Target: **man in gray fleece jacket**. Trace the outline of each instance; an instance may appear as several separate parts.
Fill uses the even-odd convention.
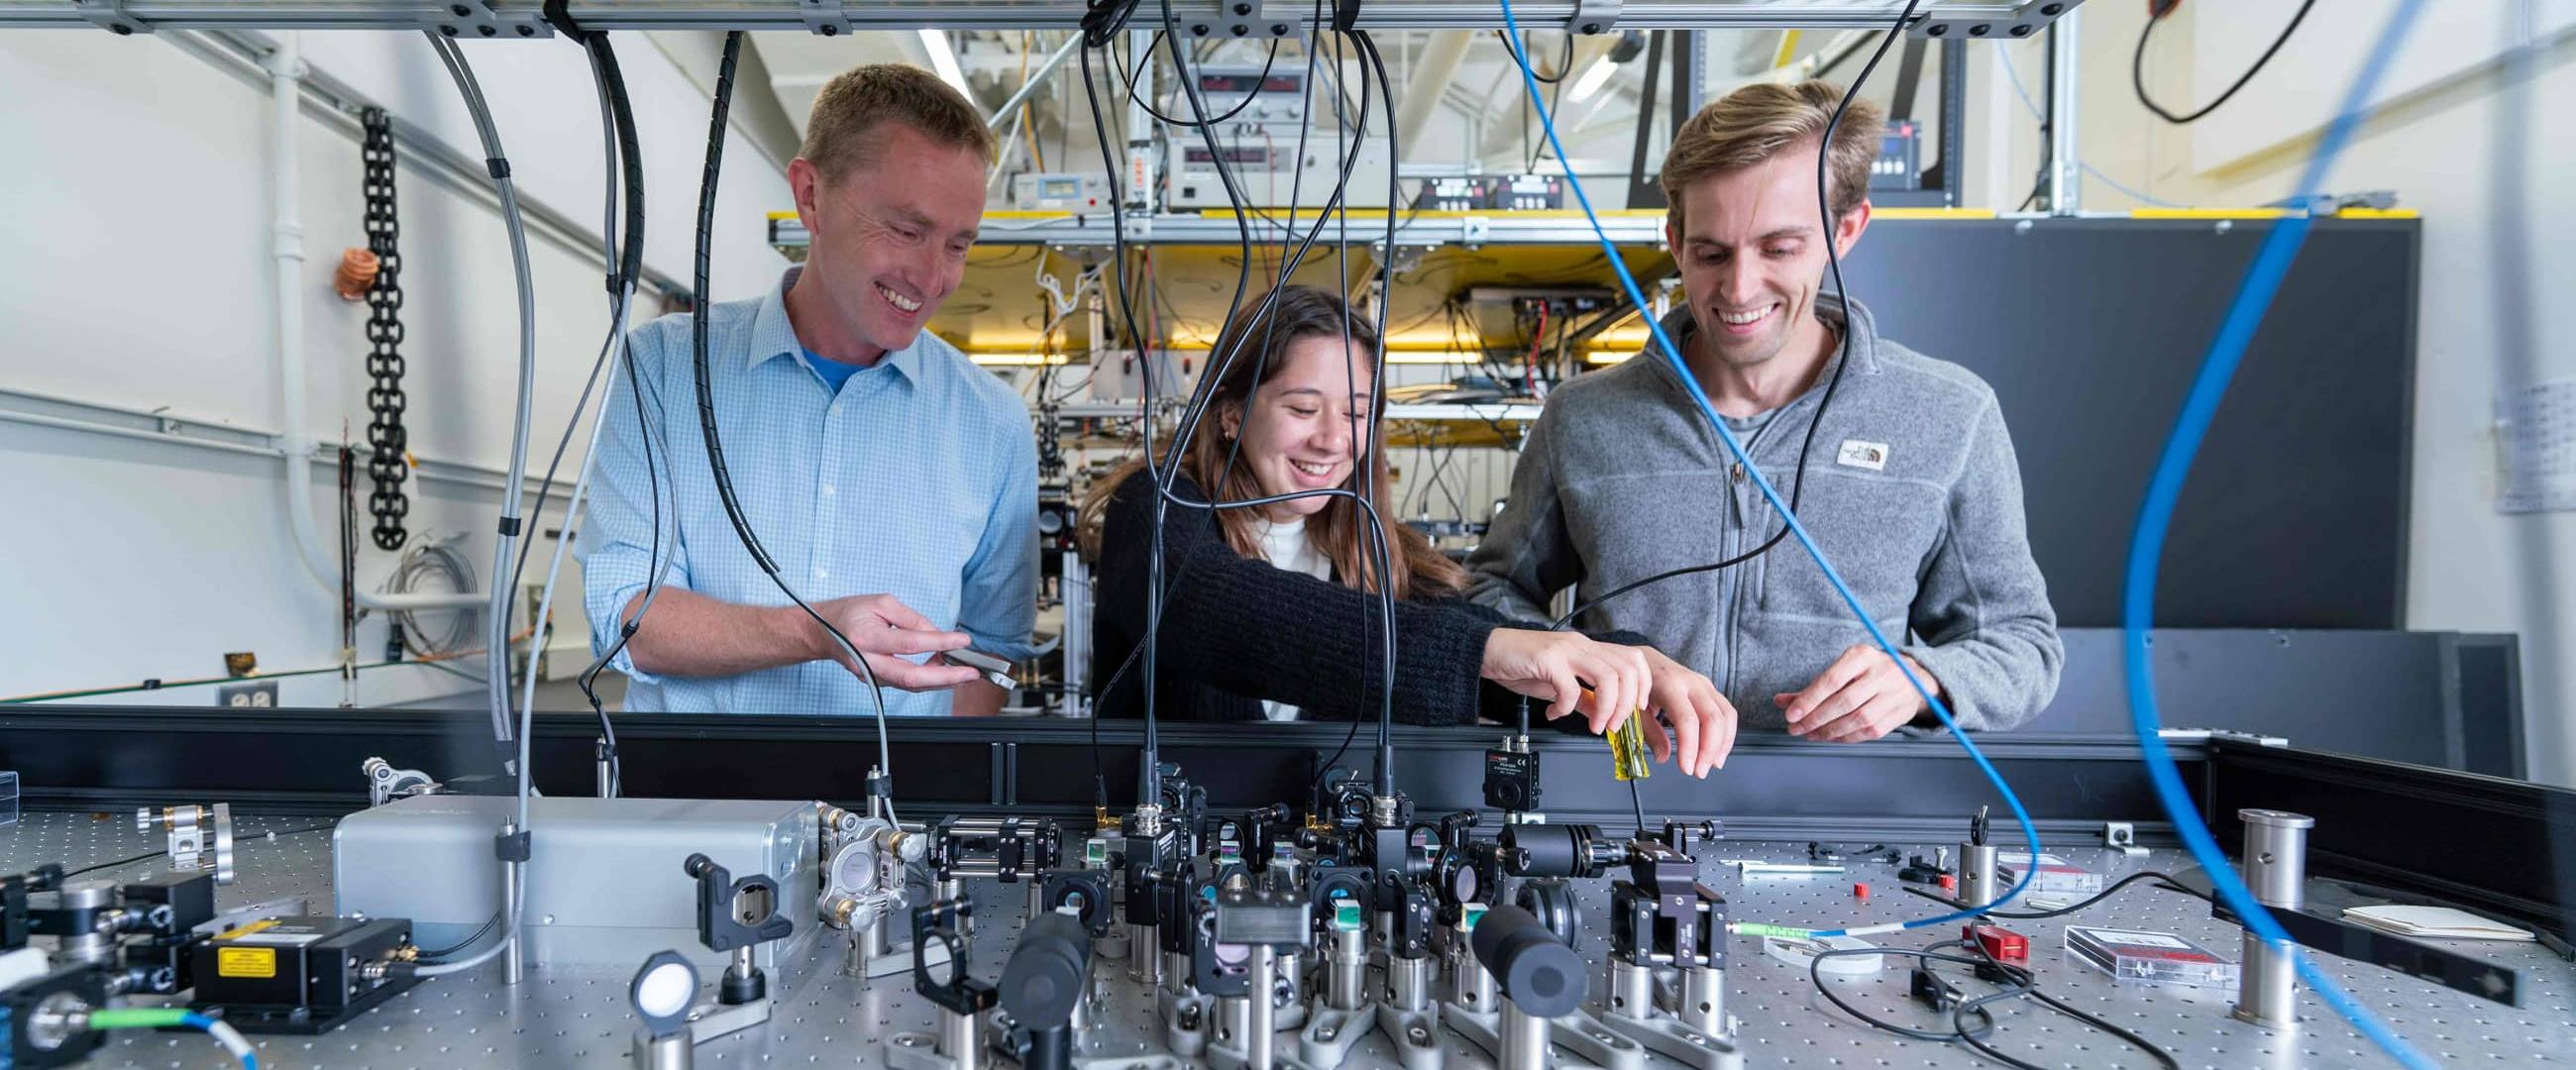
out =
[[[1774,488],[1790,495],[1803,446],[1808,453],[1798,517],[1872,618],[1966,729],[2009,729],[2029,721],[2054,695],[2064,654],[2043,580],[2028,545],[2018,464],[1992,389],[1971,372],[1880,338],[1866,307],[1822,290],[1828,264],[1815,184],[1820,140],[1842,90],[1815,82],[1749,87],[1707,107],[1678,133],[1662,178],[1673,204],[1668,226],[1687,303],[1662,321],[1694,376]],[[1675,369],[1652,351],[1560,387],[1523,444],[1508,505],[1470,561],[1473,600],[1540,621],[1553,594],[1571,585],[1578,605],[1645,576],[1744,555],[1779,533],[1783,521],[1725,450]],[[1871,740],[1905,725],[1937,725],[1928,707],[1867,634],[1794,535],[1740,565],[1654,582],[1589,611],[1583,627],[1635,631],[1718,684],[1745,724],[1827,741]],[[1829,157],[1836,251],[1845,257],[1868,223],[1867,170],[1881,137],[1876,110],[1857,101],[1836,129]]]

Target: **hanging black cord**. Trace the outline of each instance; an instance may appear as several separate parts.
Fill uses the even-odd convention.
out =
[[[696,229],[691,327],[695,393],[706,456],[721,505],[743,548],[775,586],[834,640],[863,679],[874,702],[878,735],[880,771],[892,775],[882,688],[865,657],[838,628],[820,614],[787,584],[751,527],[735,495],[723,455],[712,390],[709,345],[709,282],[715,203],[732,92],[743,39],[743,30],[727,32],[714,93]]]
[[[1204,121],[1187,120],[1165,115],[1140,96],[1136,80],[1151,61],[1150,54],[1152,44],[1173,40],[1163,31],[1156,31],[1148,49],[1148,54],[1131,69],[1117,55],[1114,39],[1110,44],[1111,59],[1114,67],[1122,72],[1129,100],[1137,104],[1156,120],[1173,126],[1193,129],[1212,126],[1231,120],[1249,107],[1259,95],[1258,89],[1248,93],[1229,111]],[[1280,42],[1275,37],[1270,44],[1258,83],[1266,81],[1279,52]]]
[[[642,172],[635,123],[622,73],[606,32],[581,32],[575,38],[584,47],[609,123],[613,146],[609,163],[613,174],[623,174],[624,220],[618,232],[620,247],[605,282],[612,299],[611,331],[618,329],[622,312],[640,278],[643,228]],[[538,530],[557,472],[611,356],[620,341],[614,334],[604,341],[541,480],[536,501],[529,515],[530,530]],[[523,540],[510,577],[509,589],[518,590],[536,539]],[[551,21],[562,0],[553,0],[546,7]],[[612,178],[611,196],[619,189]],[[557,22],[559,30],[569,22]]]
[[[1551,74],[1542,72],[1533,65],[1531,72],[1533,78],[1543,84],[1553,85],[1559,83],[1570,71],[1574,58],[1575,34],[1568,32],[1563,35],[1562,56],[1555,72]],[[1510,51],[1513,41],[1501,28],[1491,31]],[[1526,55],[1527,49],[1525,42],[1519,50]]]
[[[640,377],[622,351],[625,341],[614,333],[622,329],[640,277],[644,220],[643,169],[636,126],[622,71],[606,32],[597,32],[581,38],[590,59],[595,83],[610,117],[625,212],[618,262],[605,284],[613,296],[612,332],[602,356],[616,350],[634,403],[651,499],[652,525],[647,562],[647,587],[634,619],[621,626],[616,643],[577,678],[577,684],[594,712],[601,732],[601,757],[607,768],[607,795],[622,795],[622,758],[611,720],[596,690],[597,675],[626,647],[668,574],[661,551],[661,492],[652,439],[654,432],[646,421]],[[580,407],[577,403],[574,423],[578,423]]]
[[[365,331],[371,348],[365,362],[371,382],[366,396],[371,415],[366,436],[370,445],[369,470],[375,486],[370,496],[374,543],[383,551],[399,551],[408,540],[404,525],[409,503],[402,485],[408,473],[407,433],[403,420],[407,403],[402,384],[406,363],[398,350],[406,335],[400,316],[404,298],[400,283],[399,222],[396,197],[395,150],[390,117],[382,108],[368,107],[361,112],[363,221],[370,252],[378,258],[378,272],[365,297],[370,309]]]
[[[1174,467],[1162,476],[1157,487],[1162,506],[1176,504],[1190,508],[1248,508],[1308,497],[1350,497],[1370,519],[1370,538],[1363,546],[1364,556],[1372,550],[1379,580],[1377,591],[1383,620],[1384,687],[1381,694],[1379,783],[1382,795],[1392,791],[1391,730],[1395,649],[1392,580],[1393,558],[1372,496],[1341,489],[1312,491],[1220,503],[1188,501],[1169,491],[1169,479],[1177,473],[1178,444],[1174,446]],[[1364,77],[1359,105],[1359,138],[1354,138],[1351,158],[1345,159],[1340,179],[1306,242],[1283,270],[1254,317],[1266,316],[1285,288],[1286,281],[1327,220],[1334,218],[1365,134],[1372,86]],[[1189,442],[1213,395],[1212,384],[1222,381],[1226,369],[1240,353],[1243,341],[1238,340],[1216,361],[1182,420],[1174,443]],[[1369,441],[1375,442],[1383,416],[1383,374],[1373,379]],[[1242,197],[1221,157],[1216,164],[1233,200],[1240,204]],[[1363,32],[1350,35],[1360,45],[1364,58],[1373,58],[1374,48]],[[1381,59],[1376,65],[1380,85],[1388,85]],[[1193,92],[1191,99],[1194,111],[1204,115],[1204,107]],[[1378,328],[1383,331],[1385,309],[1382,301],[1378,310]],[[1391,211],[1388,217],[1390,246],[1395,219]],[[1394,195],[1395,178],[1390,174],[1390,198]],[[1148,705],[1148,732],[1152,730],[1151,709]],[[1347,214],[1339,217],[1347,228]],[[1155,556],[1158,563],[1161,556],[1158,545]],[[1354,716],[1353,735],[1359,722]],[[1185,91],[1193,87],[1184,79]],[[1161,531],[1159,516],[1156,535]]]
[[[2180,116],[2172,112],[2150,97],[2144,81],[2143,60],[2153,30],[2179,6],[2178,2],[2165,4],[2162,11],[2152,11],[2141,31],[2133,54],[2132,71],[2133,90],[2141,104],[2149,111],[2170,124],[2187,125],[2206,116],[2225,104],[2257,74],[2261,71],[2291,37],[2314,5],[2314,0],[2303,0],[2288,24],[2248,69],[2213,100],[2198,109]]]
[[[1340,180],[1315,224],[1280,271],[1280,283],[1272,287],[1255,317],[1266,316],[1278,299],[1286,280],[1310,249],[1340,200],[1362,144],[1355,138],[1350,157],[1343,161]],[[1090,67],[1090,48],[1099,47],[1106,37],[1093,33],[1086,18],[1086,45],[1081,54],[1085,89],[1095,132],[1106,157],[1115,155],[1098,101],[1097,80]],[[1159,797],[1158,744],[1150,692],[1153,674],[1149,672],[1146,685],[1149,690],[1146,712],[1144,755],[1140,777],[1140,801],[1149,802]],[[1148,360],[1146,380],[1148,404],[1140,423],[1145,437],[1144,457],[1148,473],[1155,478],[1159,498],[1166,504],[1172,499],[1165,482],[1167,474],[1157,466],[1152,431],[1153,378]],[[1114,262],[1123,265],[1126,261],[1123,221],[1123,197],[1116,169],[1111,171]],[[1117,301],[1128,338],[1139,341],[1143,336],[1136,323],[1133,296],[1124,270],[1116,272]],[[1207,503],[1180,502],[1185,506],[1235,508],[1255,506],[1300,497],[1359,496],[1338,489],[1212,506]],[[1185,413],[1174,441],[1186,442],[1204,412],[1208,394],[1202,391]],[[1215,355],[1204,381],[1217,382],[1241,348],[1240,339]],[[1104,696],[1152,645],[1143,642],[1099,689]],[[1359,104],[1360,124],[1364,130],[1370,102],[1369,87],[1364,80]],[[1158,517],[1153,565],[1159,570],[1161,529]],[[1158,574],[1149,588],[1149,598],[1164,589]],[[1384,542],[1381,524],[1373,532],[1374,543]],[[1230,173],[1219,159],[1220,175],[1231,183]],[[1374,505],[1362,499],[1360,505],[1374,517]],[[1383,546],[1377,546],[1381,563],[1386,559]],[[1123,15],[1115,25],[1123,26]],[[1244,256],[1248,271],[1249,253]]]

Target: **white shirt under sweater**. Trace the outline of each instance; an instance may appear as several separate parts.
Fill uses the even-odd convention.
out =
[[[1260,518],[1255,521],[1262,558],[1275,567],[1304,574],[1329,582],[1333,565],[1308,536],[1304,517],[1283,523]],[[1263,699],[1264,713],[1268,720],[1276,722],[1297,721],[1301,714],[1300,708],[1292,705]]]

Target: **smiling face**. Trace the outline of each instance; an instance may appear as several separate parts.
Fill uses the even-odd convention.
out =
[[[910,346],[930,317],[957,288],[981,221],[987,169],[974,146],[941,144],[902,122],[886,121],[874,132],[880,140],[867,160],[838,177],[827,176],[813,162],[800,158],[791,163],[789,177],[800,216],[811,234],[805,272],[819,286],[819,317],[800,317],[796,324],[800,340],[827,358],[850,363],[870,364],[885,353]]]
[[[1252,474],[1263,497],[1345,486],[1365,457],[1358,444],[1366,434],[1373,379],[1367,356],[1358,343],[1347,344],[1338,336],[1306,336],[1290,342],[1266,374],[1249,405],[1229,407],[1222,415],[1223,430],[1240,441],[1239,465]],[[1318,495],[1279,503],[1265,509],[1276,520],[1310,517],[1326,508],[1335,499]]]
[[[1690,182],[1679,192],[1680,223],[1670,224],[1669,237],[1679,259],[1682,283],[1704,352],[1737,369],[1760,365],[1788,350],[1793,340],[1814,338],[1823,329],[1814,316],[1815,301],[1828,267],[1816,189],[1817,147],[1812,143],[1750,167],[1708,175]],[[1865,200],[1837,220],[1837,253],[1845,256],[1866,226],[1871,210]]]

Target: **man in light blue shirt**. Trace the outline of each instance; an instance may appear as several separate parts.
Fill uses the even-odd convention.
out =
[[[889,715],[993,713],[1003,696],[974,670],[920,656],[967,647],[1015,660],[1030,656],[1037,581],[1035,450],[1026,408],[1017,393],[922,326],[959,284],[980,220],[994,142],[971,105],[952,88],[916,68],[886,65],[855,68],[823,88],[788,180],[811,239],[807,261],[759,298],[707,308],[709,378],[722,450],[737,502],[785,581],[850,640],[885,687]],[[611,394],[595,492],[580,543],[594,650],[605,654],[634,623],[614,666],[631,677],[626,709],[699,712],[868,714],[874,709],[866,688],[825,630],[784,596],[741,544],[715,490],[697,406],[689,316],[679,314],[637,328],[628,341],[642,408],[622,376]],[[667,565],[665,581],[639,619],[653,574]]]

